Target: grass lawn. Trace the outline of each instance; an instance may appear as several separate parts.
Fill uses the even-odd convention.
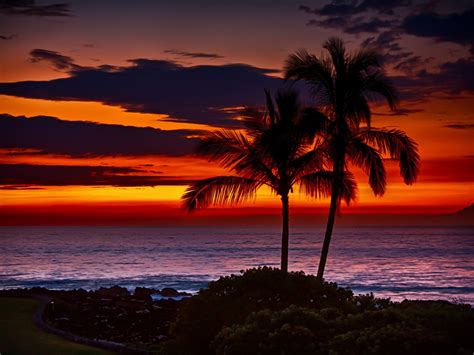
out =
[[[43,332],[34,326],[32,319],[33,315],[39,305],[38,301],[30,299],[0,297],[0,355],[17,354],[108,354],[108,352],[95,348],[71,342],[55,335]]]

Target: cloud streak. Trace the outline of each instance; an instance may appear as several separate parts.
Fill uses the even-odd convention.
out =
[[[463,45],[468,45],[472,48],[474,41],[474,8],[460,13],[453,13],[445,15],[441,15],[434,12],[430,12],[422,13],[406,17],[403,21],[402,26],[405,33],[421,37],[431,38],[439,42],[451,42]]]
[[[236,126],[240,123],[234,119],[236,114],[222,109],[244,105],[255,106],[263,104],[263,89],[275,90],[283,84],[282,79],[270,76],[278,71],[270,69],[265,69],[243,64],[183,66],[171,61],[143,59],[132,59],[129,66],[119,67],[105,65],[93,68],[88,68],[77,65],[72,58],[53,51],[36,49],[31,52],[33,61],[46,61],[56,69],[70,73],[70,77],[48,81],[33,81],[13,83],[0,83],[0,94],[42,99],[94,101],[121,107],[129,111],[164,114],[170,115],[170,121],[188,122],[224,126]]]
[[[53,68],[59,71],[65,71],[69,72],[81,69],[82,67],[74,63],[74,59],[68,56],[63,55],[58,52],[49,50],[41,49],[33,49],[30,53],[30,61],[33,63],[46,62],[50,64]]]
[[[3,40],[8,41],[13,39],[17,37],[17,35],[13,34],[9,35],[0,35],[0,40]]]
[[[36,5],[36,2],[33,0],[0,0],[0,14],[23,16],[51,17],[67,17],[72,16],[69,4],[65,3],[59,3],[43,5]]]
[[[447,124],[442,127],[448,128],[460,130],[470,130],[474,129],[474,124],[472,123],[450,123],[452,124]]]
[[[69,186],[73,185],[88,186],[110,186],[131,187],[146,186],[169,185],[185,185],[190,183],[190,180],[185,180],[174,177],[151,175],[144,171],[132,168],[105,166],[89,166],[49,165],[13,164],[0,164],[0,185],[4,185],[4,189],[30,189],[36,186]]]
[[[79,121],[64,121],[53,117],[39,116],[28,118],[22,116],[16,117],[4,114],[0,116],[0,148],[25,150],[25,154],[58,154],[74,157],[95,156],[118,156],[161,155],[176,156],[192,153],[197,138],[186,138],[191,135],[195,136],[199,131],[178,130],[170,131],[165,131],[158,129],[116,125],[110,125]],[[37,152],[32,153],[31,149]]]
[[[215,53],[197,52],[182,51],[173,49],[169,49],[164,51],[164,53],[171,54],[177,56],[191,58],[215,59],[224,58],[224,56]]]

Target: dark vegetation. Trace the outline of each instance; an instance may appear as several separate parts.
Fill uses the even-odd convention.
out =
[[[146,348],[157,343],[167,337],[170,324],[175,320],[180,302],[172,298],[153,300],[150,294],[155,294],[165,297],[189,296],[172,289],[157,290],[137,287],[132,295],[124,288],[115,286],[108,288],[101,288],[95,291],[88,291],[81,289],[69,291],[56,291],[40,288],[9,290],[0,291],[0,295],[14,297],[23,297],[40,296],[49,298],[52,302],[48,304],[42,318],[51,326],[73,334],[92,339],[98,339]]]
[[[175,323],[171,328],[170,339],[163,343],[160,352],[168,354],[373,354],[471,354],[474,349],[474,340],[471,333],[474,328],[474,313],[471,306],[443,301],[405,301],[397,303],[367,295],[354,296],[351,290],[338,287],[335,283],[322,282],[315,277],[301,273],[286,273],[276,269],[260,268],[247,270],[241,275],[232,275],[210,283],[209,288],[200,291],[198,295],[184,301]]]
[[[118,286],[91,291],[80,290],[68,291],[53,291],[42,288],[0,291],[0,296],[23,296],[44,295],[54,301],[54,306],[49,304],[43,317],[52,326],[84,337],[117,342],[152,353],[167,354],[343,354],[472,354],[474,347],[472,332],[474,328],[474,311],[470,305],[452,303],[445,301],[414,301],[392,302],[388,299],[375,298],[372,294],[355,296],[351,290],[339,287],[334,283],[322,282],[317,277],[298,272],[287,273],[280,270],[264,267],[245,271],[240,275],[231,275],[210,283],[208,288],[201,290],[197,295],[178,301],[172,299],[152,300],[150,294],[158,292],[163,296],[179,296],[176,290],[167,289],[160,291],[138,287],[133,294]]]

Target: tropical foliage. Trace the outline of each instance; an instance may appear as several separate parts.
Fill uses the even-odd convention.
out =
[[[372,294],[355,296],[351,291],[300,272],[285,272],[270,268],[248,269],[240,275],[231,275],[210,283],[209,287],[184,302],[173,325],[169,340],[163,344],[161,350],[164,354],[339,354],[471,354],[474,349],[474,342],[470,331],[474,325],[474,312],[470,305],[454,304],[444,301],[405,301],[398,303],[385,299],[375,298]]]
[[[216,204],[237,204],[255,197],[257,190],[263,186],[267,186],[277,195],[281,197],[282,207],[282,229],[281,270],[288,271],[289,210],[289,195],[298,184],[303,192],[313,197],[327,196],[330,194],[334,173],[324,170],[327,156],[326,150],[315,144],[314,136],[318,129],[317,124],[322,118],[316,110],[302,109],[295,91],[278,91],[274,101],[266,90],[266,110],[247,108],[241,114],[244,131],[224,129],[205,134],[196,150],[197,155],[208,159],[231,171],[235,175],[214,177],[196,182],[188,188],[182,198],[185,208],[190,211]],[[350,172],[337,175],[340,196],[348,201],[355,196],[355,182]]]

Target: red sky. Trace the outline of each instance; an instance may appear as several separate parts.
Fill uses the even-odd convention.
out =
[[[453,212],[473,202],[474,56],[474,10],[470,1],[416,1],[370,2],[291,1],[279,2],[263,0],[234,2],[194,1],[158,2],[139,1],[93,2],[71,1],[53,11],[46,6],[55,2],[46,1],[0,6],[0,189],[0,224],[122,223],[182,223],[184,217],[179,208],[179,198],[190,181],[222,173],[218,167],[192,156],[192,147],[200,131],[235,125],[235,109],[244,105],[263,105],[263,88],[274,90],[281,85],[281,69],[288,54],[302,47],[318,55],[323,42],[330,36],[342,36],[351,50],[364,44],[375,46],[381,51],[388,72],[401,93],[400,109],[392,114],[384,106],[374,107],[374,126],[401,128],[418,142],[422,159],[421,173],[417,183],[409,187],[403,184],[393,164],[388,162],[388,190],[383,198],[373,197],[363,172],[355,171],[359,184],[359,198],[352,207],[344,209],[344,214],[433,214]],[[278,199],[263,189],[248,209],[213,209],[198,215],[210,217],[278,214]],[[323,214],[329,202],[309,200],[296,192],[290,197],[295,215]]]

